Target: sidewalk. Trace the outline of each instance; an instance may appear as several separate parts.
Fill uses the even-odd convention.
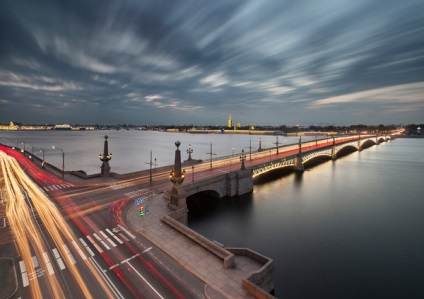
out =
[[[142,235],[170,256],[186,269],[195,275],[207,284],[205,291],[205,298],[254,298],[242,286],[242,278],[245,278],[251,271],[255,271],[261,268],[261,264],[250,258],[242,256],[236,256],[234,268],[224,269],[223,260],[219,258],[200,245],[161,221],[164,216],[172,211],[167,206],[167,200],[163,198],[162,194],[157,194],[143,201],[145,209],[148,207],[149,212],[140,218],[138,205],[133,205],[129,210],[126,216],[129,225],[134,230]]]

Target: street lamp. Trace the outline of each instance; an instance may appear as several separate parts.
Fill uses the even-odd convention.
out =
[[[188,155],[188,160],[186,161],[191,161],[192,159],[191,155],[193,152],[193,150],[190,143],[189,145],[189,149],[188,147],[187,152],[189,156]]]
[[[31,144],[30,146],[31,150],[31,160],[34,161],[33,157],[34,155],[34,148]]]
[[[65,154],[63,150],[63,149],[60,148],[53,145],[52,147],[53,149],[57,149],[61,151],[62,151],[62,162],[63,160],[62,167],[62,178],[64,178],[65,161]]]
[[[242,152],[240,157],[241,165],[241,170],[245,170],[246,169],[245,167],[246,155],[244,153],[244,149],[242,149]]]
[[[192,165],[192,182],[194,182],[194,165]]]
[[[20,143],[23,144],[24,147],[23,150],[20,151],[23,152],[23,153],[25,157],[25,142],[23,141]]]
[[[43,169],[44,167],[44,163],[45,165],[44,158],[44,148],[41,148],[40,152],[42,152],[42,165],[41,163],[42,167]]]

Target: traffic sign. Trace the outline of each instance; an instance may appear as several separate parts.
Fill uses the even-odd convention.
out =
[[[135,198],[134,202],[137,206],[138,205],[142,203],[143,202],[143,198],[141,197],[136,199]]]

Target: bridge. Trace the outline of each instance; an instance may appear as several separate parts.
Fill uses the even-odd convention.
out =
[[[243,195],[252,191],[254,179],[269,172],[278,170],[287,169],[287,171],[303,172],[305,167],[317,161],[326,160],[336,160],[338,157],[354,151],[360,151],[365,148],[391,140],[392,136],[366,136],[356,135],[358,136],[337,137],[305,142],[302,143],[300,137],[298,144],[290,145],[278,148],[276,147],[254,152],[249,155],[250,159],[242,152],[240,159],[245,159],[245,169],[232,169],[225,168],[225,159],[216,160],[224,164],[216,175],[198,179],[195,181],[185,183],[183,186],[187,196],[202,192],[207,192],[219,198],[227,196],[231,197]]]

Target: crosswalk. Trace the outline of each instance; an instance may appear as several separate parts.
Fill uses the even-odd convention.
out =
[[[42,187],[42,189],[43,189],[47,192],[58,190],[64,189],[66,188],[73,187],[74,185],[70,183],[66,183],[64,184],[55,184],[47,186]]]
[[[34,271],[30,273],[28,271],[28,267],[23,260],[19,261],[20,272],[22,279],[23,287],[27,287],[30,285],[30,281],[38,278],[44,275],[54,275],[55,273],[54,263],[60,271],[66,270],[66,264],[63,260],[70,261],[73,265],[77,264],[78,256],[76,259],[68,246],[73,246],[74,250],[83,261],[95,256],[95,252],[102,253],[136,238],[133,234],[124,227],[120,225],[112,229],[106,228],[90,234],[78,239],[78,241],[72,240],[70,244],[61,244],[62,250],[58,250],[57,248],[52,248],[50,252],[43,252],[41,257],[32,256],[31,261]],[[39,258],[43,261],[40,263]],[[43,268],[44,265],[46,269]]]

